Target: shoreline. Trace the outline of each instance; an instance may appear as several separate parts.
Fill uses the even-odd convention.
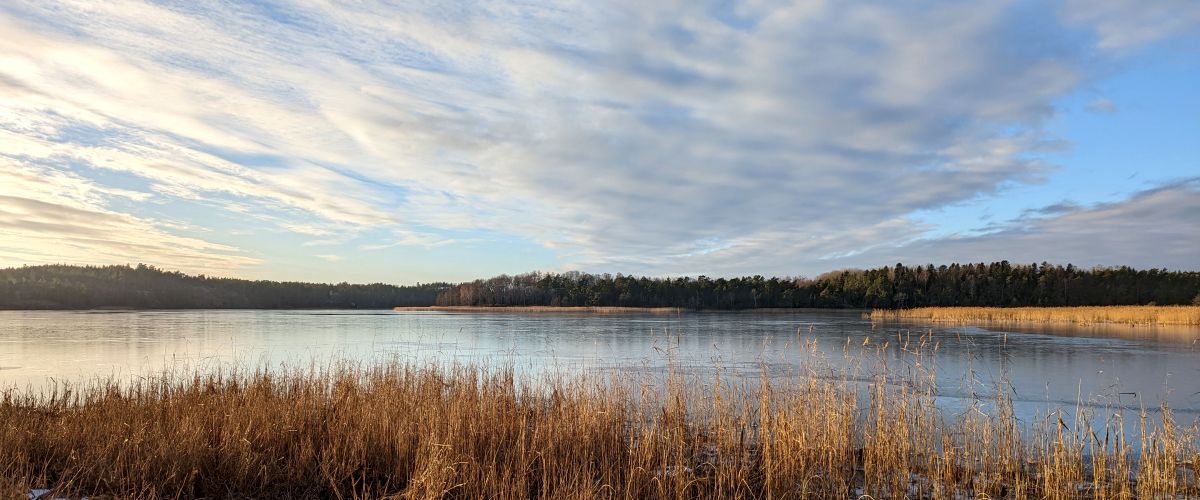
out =
[[[640,313],[665,314],[678,314],[684,312],[683,308],[663,307],[622,307],[600,306],[402,306],[391,309],[395,312],[454,312],[477,313],[579,313],[602,314]]]
[[[867,314],[870,309],[856,308],[760,308],[738,309],[695,309],[672,307],[635,307],[613,306],[399,306],[391,309],[395,312],[451,312],[474,313],[572,313],[605,314],[641,313],[662,314],[705,313],[773,314],[804,313],[829,313],[834,312]]]

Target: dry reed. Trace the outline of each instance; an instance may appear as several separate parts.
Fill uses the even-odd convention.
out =
[[[1011,308],[989,307],[932,307],[896,310],[874,310],[869,314],[872,320],[909,320],[954,323],[1008,323],[1035,322],[1042,323],[1055,322],[1081,324],[1175,325],[1200,325],[1200,306],[1097,306],[1093,307],[1019,307]]]
[[[1196,428],[1176,425],[1167,409],[1157,425],[1145,416],[1136,451],[1114,428],[1092,429],[1084,420],[1036,427],[1023,436],[1004,397],[949,420],[933,404],[938,392],[933,373],[919,362],[861,382],[851,369],[820,368],[759,381],[718,375],[707,382],[675,374],[664,384],[639,379],[580,375],[563,379],[518,377],[512,370],[466,366],[348,365],[302,371],[166,375],[130,383],[100,382],[85,386],[62,385],[39,395],[8,390],[0,400],[0,495],[23,496],[31,488],[47,487],[66,497],[173,498],[750,498],[1132,498],[1136,496],[1200,494],[1192,469],[1198,461]]]

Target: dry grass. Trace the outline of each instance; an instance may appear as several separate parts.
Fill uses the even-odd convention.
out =
[[[1200,325],[1200,306],[1104,306],[1100,307],[1023,307],[1009,308],[987,307],[933,307],[897,310],[873,310],[869,316],[874,320],[910,320],[955,323],[986,323],[1053,322],[1083,324],[1173,325]]]
[[[170,498],[680,498],[929,498],[1075,498],[1122,498],[1200,494],[1192,471],[1198,459],[1195,428],[1179,428],[1167,413],[1159,425],[1146,419],[1143,435],[1129,442],[1117,431],[1049,418],[1023,436],[1004,398],[947,421],[933,404],[937,391],[933,375],[918,361],[898,376],[877,376],[862,385],[849,370],[815,370],[768,382],[721,378],[704,382],[673,375],[665,385],[595,376],[537,382],[515,377],[511,371],[472,367],[352,366],[276,374],[263,372],[161,377],[130,384],[100,383],[87,387],[62,386],[43,395],[5,394],[0,402],[0,496],[22,497],[31,487],[50,487],[69,497]]]
[[[670,314],[676,314],[682,312],[681,308],[663,307],[628,307],[602,306],[428,306],[426,307],[395,307],[394,311],[400,312],[423,311],[450,312],[509,313],[580,313],[603,314],[641,313]]]

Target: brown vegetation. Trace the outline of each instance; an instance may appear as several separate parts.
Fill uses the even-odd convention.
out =
[[[775,382],[721,378],[700,383],[673,375],[665,385],[631,379],[585,376],[536,382],[516,376],[511,370],[390,364],[368,368],[353,366],[285,373],[225,373],[145,379],[129,384],[106,382],[84,387],[63,386],[40,396],[8,391],[0,402],[0,496],[22,497],[30,488],[51,487],[57,495],[122,498],[275,497],[342,498],[854,498],[950,497],[979,498],[1125,498],[1200,494],[1193,471],[1198,459],[1196,429],[1176,426],[1167,410],[1155,425],[1147,416],[1141,437],[1126,439],[1111,417],[1107,428],[1091,429],[1085,419],[1040,418],[1024,435],[1005,399],[984,403],[959,418],[946,419],[934,405],[933,375],[911,367],[903,377],[877,377],[861,386],[848,370],[799,373]]]
[[[1099,306],[1095,307],[1018,307],[1010,308],[988,307],[933,307],[898,310],[875,309],[870,316],[872,320],[910,320],[952,323],[1055,322],[1082,324],[1100,324],[1104,323],[1136,325],[1200,325],[1200,306]]]
[[[450,312],[473,312],[494,313],[498,312],[511,313],[581,313],[604,314],[641,313],[669,314],[680,313],[683,309],[670,307],[636,307],[586,306],[430,306],[428,307],[395,307],[394,310],[398,312],[425,311]]]

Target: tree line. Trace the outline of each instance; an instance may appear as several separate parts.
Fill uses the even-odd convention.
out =
[[[449,287],[438,293],[437,304],[451,306],[597,306],[672,307],[695,309],[808,308],[903,308],[927,306],[1072,306],[1156,304],[1161,305],[1200,304],[1200,272],[1170,271],[1163,269],[1139,270],[1127,267],[1081,269],[1072,265],[1018,264],[1005,262],[906,266],[902,264],[865,270],[855,269],[826,273],[814,279],[748,277],[726,278],[693,277],[655,278],[573,272],[503,275]]]
[[[0,269],[0,309],[84,309],[108,307],[150,309],[199,309],[203,308],[258,309],[345,308],[391,308],[397,306],[426,306],[434,303],[439,292],[450,285],[445,283],[419,284],[415,286],[397,286],[385,284],[328,284],[293,282],[260,281],[187,275],[141,264],[134,266],[86,266],[52,265]]]
[[[1072,265],[1014,264],[1005,262],[882,267],[829,272],[814,278],[766,278],[759,276],[728,278],[691,277],[657,278],[575,272],[508,275],[458,284],[436,283],[401,286],[382,284],[329,284],[248,280],[187,275],[140,264],[136,266],[85,266],[51,265],[0,269],[0,309],[179,308],[283,309],[300,308],[389,308],[397,306],[589,306],[668,307],[695,309],[808,308],[902,308],[928,306],[1065,306],[1153,304],[1157,305],[1200,304],[1200,272],[1122,267],[1082,269]]]

